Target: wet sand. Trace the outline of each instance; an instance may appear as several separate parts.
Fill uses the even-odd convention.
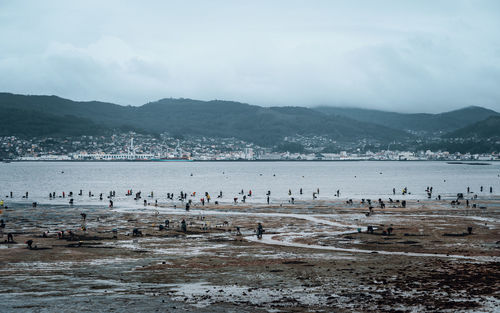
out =
[[[15,244],[0,243],[0,299],[3,309],[9,312],[79,311],[262,312],[340,312],[473,311],[494,312],[500,304],[500,200],[485,197],[474,202],[487,209],[451,207],[448,201],[409,201],[406,208],[375,208],[372,216],[366,216],[368,208],[356,201],[351,206],[342,201],[313,201],[282,205],[240,204],[194,206],[189,212],[167,206],[118,206],[112,209],[100,206],[39,205],[36,209],[26,204],[10,203],[1,216],[6,222],[2,242],[7,239],[6,232],[14,233]],[[57,239],[59,230],[73,230],[74,238]],[[256,239],[255,230],[260,221],[266,230],[262,239]],[[160,231],[158,226],[166,220],[170,220],[170,228]],[[187,233],[180,231],[180,220],[187,220]],[[82,212],[86,213],[86,231],[81,230]],[[32,239],[37,248],[29,250],[24,242]],[[143,236],[132,237],[133,228],[141,229]],[[368,225],[375,227],[373,235],[366,231]],[[394,228],[391,235],[382,234],[389,227]],[[117,239],[113,238],[113,228],[118,230]],[[471,236],[466,233],[469,226],[473,227]],[[240,227],[242,235],[236,235],[236,227]],[[44,231],[49,231],[47,238],[41,238]]]

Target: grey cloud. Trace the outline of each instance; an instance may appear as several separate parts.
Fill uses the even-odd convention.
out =
[[[166,97],[187,97],[201,99],[227,99],[262,105],[346,105],[412,112],[421,111],[438,112],[470,105],[480,105],[500,110],[500,93],[498,86],[500,67],[500,37],[496,34],[500,26],[500,8],[497,1],[449,1],[350,1],[150,1],[143,3],[128,1],[51,1],[35,2],[13,1],[0,3],[0,90],[28,94],[55,94],[77,100],[98,100],[136,105]]]

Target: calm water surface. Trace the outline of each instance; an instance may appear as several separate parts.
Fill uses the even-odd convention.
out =
[[[223,202],[230,202],[242,190],[252,190],[253,196],[249,202],[265,202],[267,189],[272,191],[271,198],[272,202],[289,201],[288,190],[292,190],[292,196],[299,200],[311,200],[313,191],[320,189],[319,199],[335,199],[334,193],[339,189],[341,193],[340,198],[387,198],[402,199],[401,189],[406,186],[411,194],[405,198],[426,198],[425,188],[433,185],[434,195],[452,196],[458,192],[465,192],[468,186],[480,195],[489,195],[489,187],[493,186],[493,194],[500,194],[500,162],[490,162],[490,165],[477,165],[449,164],[443,162],[352,162],[343,162],[112,162],[24,162],[0,163],[0,196],[3,200],[13,190],[15,201],[23,201],[21,197],[25,192],[29,191],[29,201],[49,202],[48,194],[55,191],[59,197],[62,191],[77,193],[83,188],[84,197],[75,196],[76,203],[99,203],[98,195],[102,192],[106,196],[110,190],[115,190],[117,196],[116,203],[121,205],[134,204],[132,197],[125,197],[126,190],[142,191],[143,198],[153,190],[159,202],[165,202],[167,192],[173,192],[177,195],[181,190],[188,193],[197,192],[196,201],[205,191],[209,192],[214,200],[219,191],[223,191]],[[68,199],[57,199],[53,203],[66,203]],[[87,197],[89,189],[94,194],[94,198]],[[397,196],[392,195],[392,188],[396,188]],[[484,192],[480,193],[480,185],[484,186]],[[303,188],[303,195],[299,195],[299,188]]]

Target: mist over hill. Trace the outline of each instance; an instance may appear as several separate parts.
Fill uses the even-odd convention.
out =
[[[445,133],[456,130],[486,119],[491,116],[496,116],[500,115],[498,112],[478,106],[471,106],[453,111],[436,114],[420,113],[409,114],[367,109],[322,106],[315,109],[326,114],[342,116],[360,121],[368,122],[400,130],[424,133],[428,134],[439,133]]]
[[[168,98],[138,106],[123,106],[111,103],[94,101],[83,102],[70,100],[54,96],[37,96],[0,93],[0,108],[6,120],[0,128],[0,136],[13,135],[29,137],[44,136],[60,136],[108,134],[114,130],[132,130],[159,134],[165,132],[175,135],[185,135],[215,137],[233,137],[265,146],[277,145],[286,137],[298,135],[307,136],[323,136],[342,142],[361,140],[370,140],[382,143],[397,141],[411,140],[415,134],[452,134],[465,136],[483,124],[477,123],[492,116],[500,116],[497,112],[480,107],[469,107],[454,111],[437,114],[407,114],[355,108],[320,107],[315,108],[295,107],[264,107],[237,102],[216,100],[206,101]],[[478,131],[477,136],[488,135],[492,132]]]
[[[79,102],[52,96],[27,96],[2,93],[0,97],[0,109],[5,110],[19,110],[40,113],[40,119],[47,120],[50,116],[55,124],[62,123],[61,119],[78,118],[87,120],[105,129],[120,128],[142,129],[154,133],[168,132],[172,134],[225,137],[234,137],[263,145],[272,145],[278,143],[286,136],[302,135],[307,136],[327,136],[340,141],[367,139],[386,141],[405,138],[409,135],[384,126],[326,114],[311,109],[299,107],[272,107],[268,108],[236,102],[215,100],[211,101],[203,101],[188,99],[164,99],[138,107],[126,106],[94,101],[88,102]],[[39,132],[35,129],[20,132],[14,127],[2,130],[4,134],[35,136],[53,134],[45,132]],[[12,118],[12,124],[23,123],[23,115],[15,114]],[[62,135],[63,131],[52,133]]]

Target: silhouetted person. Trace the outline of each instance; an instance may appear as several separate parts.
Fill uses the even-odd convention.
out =
[[[262,239],[262,236],[264,231],[263,227],[261,223],[258,223],[257,232],[257,237],[258,239]]]

